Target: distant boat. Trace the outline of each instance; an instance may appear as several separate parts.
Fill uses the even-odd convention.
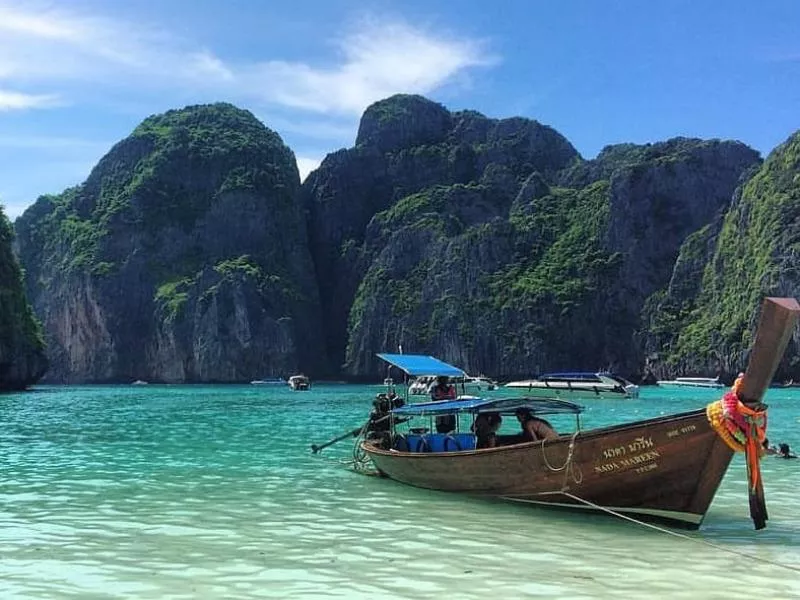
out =
[[[523,391],[528,397],[561,399],[573,401],[607,398],[639,398],[639,387],[623,378],[614,374],[602,372],[595,373],[589,372],[563,372],[543,374],[536,379],[509,382],[504,387]]]
[[[422,375],[413,378],[409,381],[408,392],[413,395],[427,395],[430,393],[430,389],[436,384],[436,375]]]
[[[657,385],[667,387],[691,387],[714,388],[721,388],[725,387],[724,384],[720,382],[718,377],[713,378],[701,377],[679,377],[672,380],[661,380],[657,381]]]
[[[288,384],[293,390],[300,391],[304,391],[310,389],[310,382],[307,376],[300,374],[289,377]]]
[[[487,391],[497,390],[498,384],[486,376],[474,376],[464,375],[462,376],[452,376],[448,378],[450,383],[454,385],[460,394],[472,394]],[[423,375],[410,379],[408,392],[413,395],[426,395],[430,394],[432,387],[436,385],[437,375]]]
[[[148,385],[148,382],[143,380],[138,379],[131,383],[131,385]]]
[[[286,381],[281,377],[272,377],[274,378],[269,378],[254,380],[249,383],[255,385],[285,385]]]
[[[498,389],[498,383],[490,378],[483,375],[477,376],[467,376],[464,380],[463,384],[467,392],[479,391],[492,391]]]
[[[782,383],[775,383],[771,385],[771,387],[780,388],[795,388],[800,387],[800,383],[795,382],[792,378]]]

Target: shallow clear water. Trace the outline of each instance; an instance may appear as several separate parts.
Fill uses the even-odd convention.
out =
[[[349,457],[351,439],[314,456],[308,448],[360,425],[379,386],[320,385],[305,393],[273,386],[143,386],[39,387],[30,392],[0,396],[0,598],[356,598],[511,597],[586,598],[655,596],[661,598],[800,598],[800,573],[696,543],[703,540],[772,561],[800,567],[800,462],[767,457],[762,462],[770,520],[766,530],[754,532],[748,514],[744,461],[737,455],[700,531],[687,534],[694,542],[606,516],[562,512],[421,490],[349,471],[338,461]],[[720,391],[646,389],[640,400],[587,403],[584,428],[699,408],[720,395]],[[771,389],[766,397],[770,407],[769,437],[773,442],[786,441],[800,451],[800,390]]]

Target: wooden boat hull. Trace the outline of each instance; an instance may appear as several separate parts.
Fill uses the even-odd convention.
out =
[[[545,442],[532,442],[487,449],[458,452],[418,453],[385,450],[370,442],[361,445],[381,474],[403,483],[423,488],[501,498],[521,502],[599,510],[604,507],[638,518],[663,521],[693,529],[699,527],[733,456],[732,452],[709,425],[703,410],[589,431]]]

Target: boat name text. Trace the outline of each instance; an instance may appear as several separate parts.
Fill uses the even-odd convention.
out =
[[[642,436],[637,438],[626,446],[622,445],[617,447],[604,449],[603,452],[603,458],[610,459],[624,456],[628,453],[635,453],[652,448],[654,444],[651,437],[646,438]]]
[[[606,473],[626,469],[632,467],[636,467],[636,473],[643,473],[657,468],[658,464],[652,461],[658,460],[661,456],[658,450],[651,450],[640,454],[601,464],[594,467],[595,473]],[[642,463],[651,463],[645,465]]]
[[[683,427],[666,432],[668,438],[673,438],[696,430],[696,425],[688,425]]]

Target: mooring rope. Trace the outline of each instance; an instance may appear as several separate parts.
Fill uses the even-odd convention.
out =
[[[639,525],[686,540],[701,544],[748,559],[779,567],[800,573],[800,567],[790,565],[743,552],[717,544],[704,539],[695,538],[682,533],[670,530],[651,523],[647,523],[614,510],[592,502],[562,489],[561,491],[543,492],[537,495],[554,495],[558,494],[566,496],[585,505]]]
[[[557,472],[564,471],[564,480],[562,484],[562,490],[568,489],[568,479],[571,474],[574,484],[581,484],[583,475],[578,466],[579,478],[575,473],[575,467],[573,460],[576,438],[580,431],[575,431],[571,437],[567,455],[564,464],[560,467],[554,467],[549,461],[546,455],[545,448],[545,439],[542,439],[541,448],[541,453],[544,464],[551,472]]]

